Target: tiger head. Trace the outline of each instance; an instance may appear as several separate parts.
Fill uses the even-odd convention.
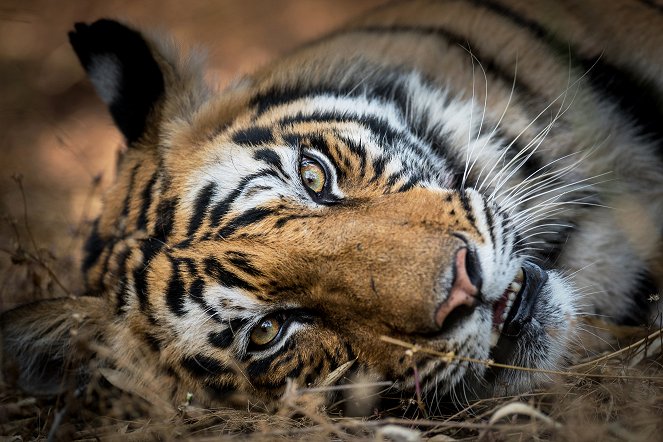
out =
[[[527,257],[527,217],[497,191],[500,182],[512,185],[516,178],[490,166],[500,161],[500,138],[487,134],[468,133],[470,114],[476,110],[471,100],[455,98],[413,71],[393,72],[368,61],[346,61],[345,68],[300,54],[256,73],[219,93],[205,85],[202,66],[194,56],[181,57],[169,46],[114,21],[100,20],[90,25],[77,24],[70,40],[97,93],[107,106],[128,147],[119,162],[117,182],[106,193],[105,204],[88,241],[83,269],[89,296],[24,307],[4,315],[5,354],[47,353],[62,358],[65,350],[53,350],[53,340],[66,347],[65,334],[72,316],[90,318],[100,339],[117,359],[135,353],[172,379],[172,387],[211,402],[241,390],[266,398],[278,398],[289,381],[302,388],[351,382],[357,378],[393,381],[394,389],[409,394],[419,386],[431,401],[461,390],[478,395],[522,390],[542,381],[542,374],[487,366],[487,361],[531,368],[555,369],[562,362],[573,327],[573,288],[556,272]],[[20,360],[28,384],[43,356]],[[406,350],[398,341],[432,352]],[[470,155],[482,145],[481,157]]]

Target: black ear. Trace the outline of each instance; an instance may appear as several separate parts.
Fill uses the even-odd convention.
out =
[[[147,121],[157,102],[164,93],[164,76],[147,43],[140,33],[113,20],[101,19],[91,24],[79,23],[75,24],[75,30],[69,33],[69,40],[79,59],[101,99],[109,106],[110,112],[116,124],[125,137],[129,145],[138,140],[145,132]]]

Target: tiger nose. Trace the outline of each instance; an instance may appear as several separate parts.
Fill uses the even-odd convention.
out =
[[[454,266],[454,276],[453,283],[446,300],[440,306],[435,314],[435,321],[437,326],[441,327],[444,321],[449,315],[453,311],[462,306],[474,307],[477,302],[477,296],[480,291],[482,283],[481,272],[479,262],[475,253],[465,248],[461,248],[456,254]]]

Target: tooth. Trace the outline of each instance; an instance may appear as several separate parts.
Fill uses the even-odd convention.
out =
[[[519,293],[522,287],[521,283],[514,281],[513,281],[510,286],[511,290],[512,289],[515,294]],[[511,296],[510,294],[509,296]]]
[[[508,312],[507,309],[504,309],[503,313],[502,311],[501,320],[504,321],[505,321],[507,317]]]
[[[494,330],[492,330],[491,335],[491,341],[490,345],[491,347],[495,347],[496,346],[500,336],[500,333]]]
[[[522,283],[522,282],[524,279],[524,273],[522,269],[521,267],[515,277],[514,280],[515,281]]]
[[[517,295],[515,294],[518,292],[509,292],[508,298],[508,302],[511,303],[514,301]]]

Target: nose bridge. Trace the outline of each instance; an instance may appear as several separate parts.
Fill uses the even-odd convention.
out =
[[[411,223],[410,227],[420,225],[435,229],[446,230],[453,228],[453,224],[460,214],[456,207],[456,197],[452,191],[435,190],[422,188],[416,188],[407,192],[388,194],[376,199],[366,206],[366,210],[370,212],[375,216],[385,220],[392,220]]]
[[[329,248],[316,259],[316,270],[322,303],[347,303],[349,308],[362,307],[383,321],[398,326],[402,331],[417,332],[436,329],[435,314],[438,305],[445,299],[450,282],[444,280],[452,277],[456,253],[465,243],[452,234],[462,224],[459,207],[452,194],[417,189],[416,191],[387,195],[354,207],[340,210],[325,221],[330,223],[325,232],[336,232],[321,242]]]

